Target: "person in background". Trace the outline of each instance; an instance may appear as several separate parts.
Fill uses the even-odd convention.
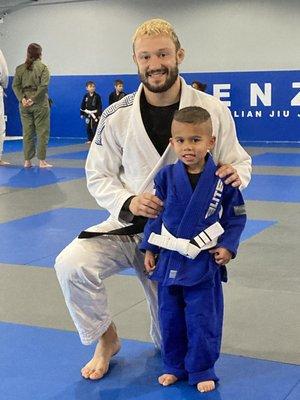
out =
[[[102,104],[101,97],[96,91],[96,84],[92,81],[88,81],[86,84],[86,89],[87,93],[84,96],[81,103],[80,113],[83,118],[84,116],[86,121],[87,127],[86,125],[87,139],[88,139],[87,144],[91,144],[92,141],[95,135],[99,119],[102,113]]]
[[[4,166],[10,164],[2,159],[3,148],[6,130],[5,129],[5,122],[4,103],[3,99],[4,95],[4,89],[7,88],[9,75],[8,74],[8,69],[6,61],[1,49],[0,50],[0,166]]]
[[[193,81],[195,82],[192,82],[191,86],[195,89],[200,91],[205,92],[206,90],[207,85],[198,81]]]
[[[122,90],[124,89],[124,85],[123,81],[118,79],[118,80],[115,81],[114,86],[115,90],[109,94],[109,104],[110,105],[126,96],[126,93]]]
[[[28,47],[26,61],[17,67],[13,81],[13,90],[19,102],[19,108],[23,131],[23,148],[25,161],[23,167],[28,168],[32,167],[31,161],[37,151],[37,157],[39,160],[39,168],[53,167],[46,160],[46,153],[50,132],[50,110],[48,94],[48,88],[50,77],[48,67],[41,61],[42,53],[42,47],[36,43],[31,43]]]

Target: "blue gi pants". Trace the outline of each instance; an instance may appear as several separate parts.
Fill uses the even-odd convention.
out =
[[[219,356],[220,352],[223,320],[223,295],[220,274],[217,270],[213,282],[198,284],[194,286],[180,286],[176,285],[168,286],[163,286],[159,283],[158,290],[159,312],[159,318],[162,336],[162,353],[164,368],[164,373],[172,374],[180,379],[184,379],[188,378],[190,384],[196,384],[202,381],[210,380],[219,381],[214,370],[214,365]]]

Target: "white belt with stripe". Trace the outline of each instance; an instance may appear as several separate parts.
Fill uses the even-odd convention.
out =
[[[203,250],[207,250],[216,246],[218,237],[222,235],[224,230],[219,222],[216,222],[198,234],[193,238],[197,245],[191,243],[189,239],[177,238],[168,231],[164,225],[162,225],[161,234],[151,233],[148,242],[159,247],[178,252],[188,258],[193,259]]]

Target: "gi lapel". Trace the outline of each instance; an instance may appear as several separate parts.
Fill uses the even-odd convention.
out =
[[[162,156],[158,153],[155,147],[149,137],[145,129],[142,119],[140,108],[140,99],[141,93],[143,89],[143,84],[140,85],[134,99],[133,108],[133,112],[131,113],[130,128],[132,132],[132,136],[135,137],[135,141],[134,145],[138,147],[140,152],[147,154],[146,161],[151,170],[149,174],[140,187],[136,193],[139,194],[146,192],[153,192],[153,184],[154,178],[158,171],[164,166],[168,164],[173,164],[177,159],[176,155],[169,144],[166,149]]]
[[[184,164],[180,161],[174,166],[176,167],[174,183],[177,196],[184,208],[184,212],[176,233],[176,237],[191,240],[200,232],[196,230],[205,228],[205,216],[219,178],[215,176],[216,167],[209,154],[204,169],[193,192]],[[166,260],[167,268],[165,275],[164,284],[173,284],[178,272],[182,279],[186,273],[186,264],[191,262],[186,257],[173,250]],[[200,273],[200,269],[196,269],[196,274]]]
[[[160,156],[148,135],[145,129],[142,119],[140,105],[140,101],[141,95],[143,88],[143,84],[140,84],[135,96],[133,104],[133,109],[130,118],[129,124],[131,133],[131,137],[135,138],[134,144],[138,149],[137,151],[143,152],[143,153],[147,154],[146,162],[152,169],[155,162],[156,163]]]
[[[146,192],[153,192],[154,188],[154,178],[159,170],[164,166],[166,165],[175,163],[177,159],[177,157],[171,145],[169,144],[162,156],[159,159],[141,186],[138,191],[138,194]]]
[[[205,216],[211,200],[213,196],[218,179],[215,175],[216,167],[210,155],[209,155],[203,171],[201,175],[194,191],[191,196],[191,187],[186,170],[184,165],[182,162],[178,163],[178,167],[184,170],[184,180],[183,180],[185,187],[182,187],[182,179],[174,184],[177,186],[177,191],[183,197],[183,201],[187,201],[187,206],[177,231],[177,237],[189,239],[193,238],[198,232],[195,231],[200,221],[205,220]],[[188,202],[188,196],[190,199]]]

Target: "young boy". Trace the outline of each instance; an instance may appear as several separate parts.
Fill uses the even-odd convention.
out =
[[[109,94],[109,105],[113,104],[113,103],[118,101],[123,98],[127,94],[122,90],[124,89],[124,85],[123,81],[118,79],[118,80],[115,81],[114,86],[115,90]]]
[[[156,219],[149,219],[144,231],[144,237],[139,249],[145,252],[145,267],[151,279],[158,281],[159,318],[162,336],[162,352],[164,373],[158,379],[163,386],[171,385],[180,379],[188,379],[190,384],[197,384],[197,388],[201,393],[213,390],[218,379],[214,370],[214,365],[219,356],[221,343],[223,312],[223,298],[221,281],[227,281],[225,264],[235,257],[240,237],[246,222],[245,206],[240,191],[230,185],[224,185],[221,179],[215,175],[217,169],[210,154],[216,140],[212,133],[212,125],[209,113],[201,107],[187,107],[175,112],[171,127],[172,137],[170,141],[178,157],[178,161],[161,169],[156,176],[155,181],[156,195],[163,201],[164,207]]]
[[[96,86],[94,82],[88,81],[86,84],[86,89],[87,93],[84,96],[81,104],[80,113],[82,117],[85,117],[87,126],[87,137],[88,139],[87,144],[91,143],[95,135],[99,119],[102,113],[102,103],[100,95],[95,92]]]

